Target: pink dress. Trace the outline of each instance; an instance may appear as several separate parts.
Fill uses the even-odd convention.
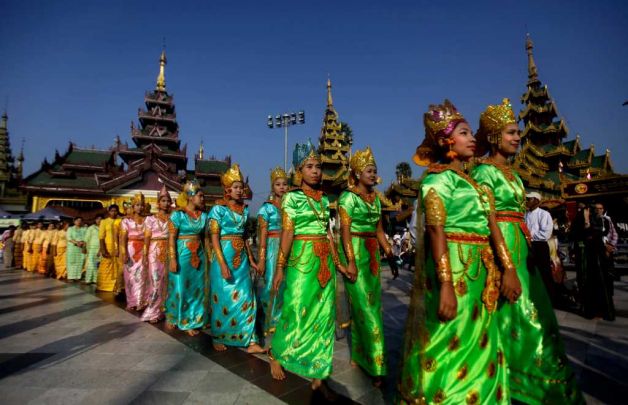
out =
[[[165,301],[167,289],[167,275],[168,270],[167,265],[169,228],[168,230],[169,219],[169,215],[162,218],[159,214],[146,218],[145,225],[146,232],[151,234],[151,238],[148,256],[148,273],[146,302],[149,304],[142,315],[141,320],[146,321],[154,321],[163,318],[163,312],[162,308]]]
[[[129,257],[124,265],[124,277],[127,309],[134,307],[142,306],[146,301],[147,270],[143,265],[143,254],[145,221],[141,224],[137,224],[133,219],[126,217],[121,222],[121,230],[127,234],[127,249]]]

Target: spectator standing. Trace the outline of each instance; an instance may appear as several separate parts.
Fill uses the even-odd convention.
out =
[[[536,268],[542,278],[553,305],[557,303],[557,295],[555,283],[552,277],[550,252],[548,242],[552,235],[553,225],[552,217],[550,213],[540,208],[542,197],[538,192],[531,192],[526,195],[526,207],[528,211],[525,217],[526,224],[531,236],[531,244],[528,269]]]
[[[14,247],[13,238],[16,227],[12,225],[2,234],[1,238],[3,245],[3,269],[7,270],[13,267],[13,249]]]

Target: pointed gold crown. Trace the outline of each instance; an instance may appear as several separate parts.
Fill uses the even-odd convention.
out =
[[[286,173],[280,166],[277,167],[271,171],[270,177],[271,181],[271,186],[278,179],[282,178],[287,179],[288,179],[288,175]]]
[[[439,148],[438,139],[444,137],[449,137],[457,125],[462,122],[466,122],[464,117],[448,99],[445,99],[443,104],[434,105],[430,105],[424,116],[425,138],[414,154],[413,160],[417,165],[426,166],[439,160],[438,158]]]
[[[497,145],[500,141],[500,134],[506,125],[516,123],[516,118],[509,99],[504,97],[501,104],[495,105],[489,105],[480,116],[480,122],[478,131],[476,135],[477,148],[476,155],[480,156],[485,154],[489,150],[491,145]]]
[[[357,176],[369,165],[377,166],[371,148],[367,146],[364,150],[359,150],[354,153],[350,160],[350,168],[353,173]]]
[[[131,202],[131,206],[135,205],[139,203],[143,205],[144,205],[145,199],[143,194],[141,193],[136,193],[132,198],[130,202]]]
[[[166,197],[170,198],[170,195],[165,185],[165,183],[160,190],[158,194],[158,200],[162,198],[162,197]]]
[[[493,134],[502,131],[505,126],[512,123],[516,123],[516,118],[509,99],[504,97],[502,104],[496,105],[489,105],[484,112],[481,113],[480,118],[480,124],[478,133],[485,132],[488,134]]]
[[[241,173],[239,165],[236,163],[221,176],[221,182],[223,187],[227,188],[231,186],[235,182],[240,182],[244,183],[243,175]]]

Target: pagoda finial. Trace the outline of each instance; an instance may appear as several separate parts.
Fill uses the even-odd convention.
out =
[[[1,129],[7,129],[8,113],[7,115],[6,108],[2,115],[2,118],[0,126]]]
[[[328,74],[327,87],[327,106],[329,107],[333,107],[333,101],[331,89],[332,89],[332,84],[330,78]]]
[[[165,66],[167,62],[165,48],[165,46],[161,53],[160,60],[160,67],[159,74],[157,78],[156,89],[158,91],[166,91],[165,70]]]
[[[202,160],[203,158],[204,152],[203,141],[201,140],[199,148],[198,157],[199,160]]]
[[[528,75],[529,79],[528,83],[538,81],[538,76],[537,67],[534,61],[533,54],[533,43],[529,34],[529,32],[526,36],[526,49],[528,57]]]

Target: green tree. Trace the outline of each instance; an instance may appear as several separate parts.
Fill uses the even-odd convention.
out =
[[[408,179],[412,178],[412,170],[410,164],[406,162],[401,162],[396,165],[396,176],[398,180],[404,179]]]
[[[352,129],[349,125],[349,124],[345,122],[341,122],[341,132],[345,134],[345,137],[350,146],[353,142],[353,133]]]

